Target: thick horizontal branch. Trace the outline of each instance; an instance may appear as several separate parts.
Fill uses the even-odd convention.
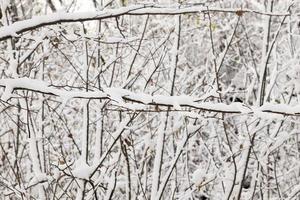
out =
[[[46,15],[40,16],[36,16],[31,19],[16,22],[11,25],[2,27],[0,29],[0,41],[4,40],[8,38],[16,36],[21,33],[41,27],[54,24],[66,22],[74,22],[96,20],[109,18],[116,17],[123,15],[172,15],[193,13],[206,12],[209,10],[211,12],[215,12],[242,13],[253,13],[262,15],[279,16],[286,16],[291,14],[287,12],[285,13],[272,13],[254,10],[244,9],[243,10],[239,9],[213,8],[209,8],[202,6],[195,6],[185,7],[171,6],[167,7],[158,5],[134,5],[132,6],[124,7],[116,9],[108,9],[103,11],[97,12],[88,12],[68,13],[62,12]]]
[[[112,101],[112,103],[118,106],[123,106],[130,109],[139,109],[139,105],[148,105],[172,107],[176,110],[182,110],[183,107],[197,109],[205,111],[225,113],[242,114],[253,114],[263,118],[269,119],[288,115],[300,115],[300,106],[291,106],[283,104],[265,104],[260,107],[250,107],[236,102],[229,105],[223,103],[205,102],[198,103],[199,98],[185,95],[177,96],[152,95],[141,93],[135,93],[128,90],[117,88],[107,88],[103,91],[67,91],[55,88],[42,81],[26,78],[20,78],[16,79],[0,79],[0,87],[5,87],[5,90],[1,97],[2,101],[6,101],[13,97],[13,90],[26,90],[33,91],[44,94],[57,96],[65,100],[73,98],[98,99],[107,99]],[[134,104],[129,104],[125,102],[130,102],[135,103],[136,106],[131,106]]]

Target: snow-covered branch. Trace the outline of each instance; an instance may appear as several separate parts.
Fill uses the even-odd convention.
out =
[[[186,7],[182,6],[169,6],[153,5],[133,5],[116,9],[108,9],[103,11],[97,12],[90,12],[72,13],[60,12],[52,14],[41,16],[36,16],[31,19],[16,22],[8,26],[0,27],[0,41],[4,40],[8,38],[16,36],[26,31],[32,30],[44,26],[67,22],[78,22],[94,20],[99,20],[103,19],[112,18],[124,15],[171,15],[186,14],[206,12],[209,10],[210,12],[233,13],[252,13],[261,15],[278,16],[288,16],[291,14],[288,12],[282,13],[270,12],[258,11],[260,10],[240,9],[216,8],[212,7],[208,9],[206,6],[190,6]]]
[[[248,106],[242,103],[236,102],[230,104],[209,102],[197,102],[200,101],[204,101],[204,99],[185,95],[177,96],[153,95],[142,93],[135,93],[125,89],[117,88],[105,88],[104,91],[68,91],[52,87],[45,82],[38,80],[26,78],[19,78],[15,79],[0,79],[0,86],[5,87],[5,90],[1,97],[4,102],[15,96],[11,93],[15,90],[27,90],[60,97],[64,100],[75,98],[92,99],[110,99],[114,105],[125,107],[131,109],[135,108],[127,105],[125,101],[147,105],[174,107],[174,110],[180,111],[184,108],[190,108],[213,112],[229,113],[236,114],[257,114],[259,115],[265,113],[269,114],[292,115],[300,115],[300,106],[291,106],[284,104],[274,104],[266,103],[260,107]],[[136,110],[141,109],[137,105]]]

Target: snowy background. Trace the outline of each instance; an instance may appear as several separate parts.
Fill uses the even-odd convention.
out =
[[[300,199],[300,125],[299,121],[300,109],[300,5],[298,0],[207,0],[200,1],[184,0],[156,0],[150,1],[122,0],[0,0],[0,199],[135,199],[139,200],[180,199],[206,200],[235,199]]]

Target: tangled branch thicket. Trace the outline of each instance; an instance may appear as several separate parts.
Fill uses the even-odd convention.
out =
[[[298,1],[263,0],[225,1],[211,1],[196,3],[190,1],[168,4],[142,4],[138,1],[91,1],[95,11],[76,12],[77,1],[36,1],[26,0],[21,2],[1,0],[0,55],[1,78],[0,83],[0,158],[0,199],[215,199],[298,199],[300,194],[299,96],[300,92],[299,23],[300,6]],[[69,12],[58,11],[59,7]]]

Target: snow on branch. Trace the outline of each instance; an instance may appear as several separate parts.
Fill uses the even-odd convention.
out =
[[[83,92],[65,91],[51,87],[46,83],[42,81],[28,78],[19,78],[15,79],[1,79],[0,82],[0,86],[4,86],[5,87],[5,91],[1,98],[2,100],[6,101],[10,98],[13,97],[11,93],[15,90],[28,90],[37,92],[45,94],[58,96],[64,99],[79,98],[87,98],[91,99],[96,98],[108,98],[106,97],[108,96],[101,92]]]
[[[300,106],[291,106],[284,104],[272,104],[266,103],[260,107],[249,107],[241,103],[236,102],[229,105],[224,103],[202,102],[198,102],[199,98],[185,95],[175,96],[155,95],[151,95],[143,93],[135,93],[125,89],[117,88],[107,88],[103,91],[67,91],[53,87],[43,81],[27,78],[18,78],[16,79],[0,79],[0,87],[5,87],[5,90],[1,97],[2,101],[6,101],[13,97],[12,92],[15,90],[27,90],[60,97],[66,100],[73,98],[96,99],[108,99],[112,100],[112,103],[118,106],[122,106],[126,108],[134,109],[124,102],[127,101],[146,105],[150,105],[167,106],[172,107],[176,110],[181,110],[182,107],[191,108],[212,112],[216,112],[238,114],[254,114],[262,118],[270,118],[272,114],[287,115],[300,115]]]
[[[8,38],[16,36],[21,33],[41,27],[54,24],[66,22],[71,22],[86,21],[103,19],[116,17],[124,15],[172,15],[193,13],[206,12],[208,11],[213,12],[244,13],[253,13],[262,15],[277,16],[288,16],[291,14],[288,12],[282,13],[270,12],[266,12],[257,10],[243,9],[212,8],[204,6],[194,6],[184,7],[172,6],[154,5],[148,4],[150,5],[134,5],[120,8],[116,9],[108,9],[103,11],[95,12],[84,12],[72,13],[60,12],[52,14],[40,16],[36,16],[31,19],[16,22],[8,26],[0,27],[0,41],[4,40]]]

